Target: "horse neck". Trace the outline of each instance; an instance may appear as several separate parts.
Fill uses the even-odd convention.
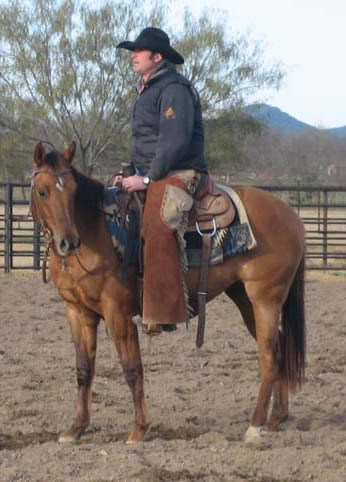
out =
[[[108,234],[105,218],[102,208],[102,185],[97,181],[84,177],[87,182],[81,183],[80,188],[81,190],[80,195],[75,204],[75,221],[82,245],[92,251],[101,254],[106,253],[112,244]]]
[[[93,219],[89,218],[87,213],[77,209],[76,212],[76,224],[77,228],[80,238],[82,244],[91,248],[96,251],[102,250],[102,244],[101,244],[105,237],[106,231],[106,224],[102,213],[98,216]]]

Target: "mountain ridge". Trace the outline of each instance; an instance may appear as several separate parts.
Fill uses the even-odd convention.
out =
[[[291,133],[295,133],[309,129],[315,129],[321,131],[330,133],[338,137],[346,137],[346,125],[344,126],[333,128],[318,128],[302,121],[301,121],[287,113],[277,107],[266,104],[254,104],[246,107],[245,112],[270,128],[279,129]]]

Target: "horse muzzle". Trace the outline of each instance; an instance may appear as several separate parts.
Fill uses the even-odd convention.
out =
[[[56,250],[59,256],[64,257],[74,254],[77,252],[81,244],[80,239],[78,236],[70,235],[72,236],[66,236],[62,238],[59,237],[54,239]]]

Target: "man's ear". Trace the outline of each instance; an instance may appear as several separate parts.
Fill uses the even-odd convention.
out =
[[[69,147],[65,150],[63,156],[65,161],[69,164],[71,164],[74,158],[76,149],[76,142],[74,141],[73,140]]]
[[[42,164],[45,156],[45,150],[43,146],[41,141],[39,141],[36,145],[34,151],[34,162],[38,168]]]
[[[160,53],[155,53],[154,56],[155,63],[157,64],[163,61],[163,55]]]

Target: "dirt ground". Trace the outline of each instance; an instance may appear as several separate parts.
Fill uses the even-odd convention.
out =
[[[265,433],[266,443],[259,448],[247,447],[242,440],[254,408],[259,386],[257,346],[248,333],[234,305],[223,296],[208,305],[206,342],[198,352],[195,346],[196,321],[192,321],[189,331],[180,326],[176,333],[165,333],[154,339],[150,347],[147,338],[141,333],[141,341],[145,375],[146,397],[152,426],[145,442],[134,446],[124,445],[124,439],[133,422],[133,410],[131,396],[121,372],[116,352],[102,325],[100,325],[96,376],[93,388],[92,424],[80,441],[71,445],[57,443],[57,434],[69,426],[74,415],[76,383],[74,350],[64,312],[64,306],[53,285],[42,285],[40,273],[0,275],[0,481],[94,481],[139,481],[143,482],[172,481],[247,481],[260,482],[291,481],[346,481],[346,330],[345,309],[346,277],[338,276],[331,280],[319,279],[307,282],[306,289],[308,363],[306,372],[307,380],[301,392],[290,398],[290,418],[278,432]]]

